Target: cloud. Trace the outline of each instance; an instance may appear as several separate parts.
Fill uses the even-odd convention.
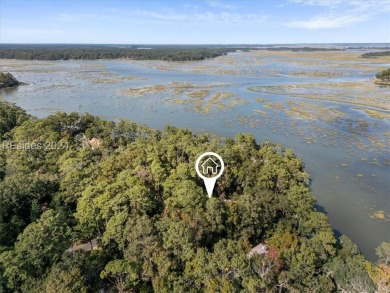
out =
[[[292,3],[306,5],[314,5],[323,6],[327,6],[329,7],[338,5],[342,3],[343,3],[343,1],[341,0],[289,0],[290,3]],[[345,3],[345,0],[344,2]]]
[[[247,23],[257,23],[264,22],[268,18],[266,15],[254,14],[244,14],[225,12],[218,12],[218,13],[206,11],[205,12],[183,13],[168,12],[164,13],[152,11],[144,10],[137,10],[133,12],[138,15],[152,18],[163,21],[179,21],[186,22],[191,21],[221,23],[234,23],[238,24]]]
[[[56,20],[68,22],[72,22],[76,20],[78,18],[74,15],[65,13],[62,13],[58,14],[55,18]]]
[[[390,0],[347,0],[349,1],[341,0],[288,0],[288,2],[296,4],[307,5],[317,6],[330,7],[335,7],[344,5],[345,6],[365,8],[369,8],[376,9],[380,7],[390,6]]]
[[[328,10],[327,13],[323,13],[315,15],[307,19],[291,20],[283,25],[287,27],[307,29],[331,29],[345,27],[349,26],[370,20],[375,16],[390,11],[390,0],[351,0],[347,1],[339,0],[289,0],[289,3],[304,5],[319,6],[324,7]]]
[[[216,22],[237,23],[255,23],[264,22],[267,18],[267,16],[254,14],[243,14],[229,13],[225,12],[219,13],[203,12],[205,13],[198,13],[193,15],[192,19],[198,20],[201,21]]]
[[[79,14],[60,13],[50,18],[52,19],[52,20],[64,22],[69,22],[74,23],[72,22],[82,21],[88,19],[104,19],[102,20],[114,19],[114,18],[108,15],[88,14],[87,13]]]
[[[315,16],[307,20],[292,21],[286,24],[286,26],[295,28],[312,29],[327,29],[344,27],[348,26],[369,20],[371,16],[365,15],[356,15],[350,14],[352,15],[346,15],[338,16],[332,15],[328,16],[318,15],[320,16]]]
[[[137,10],[133,12],[135,13],[135,14],[152,18],[160,20],[171,21],[186,21],[190,19],[190,15],[181,13],[164,13],[152,11],[144,10]]]
[[[30,39],[31,37],[52,36],[56,36],[65,34],[65,32],[61,30],[55,29],[49,29],[51,28],[45,29],[27,28],[23,27],[23,28],[16,27],[6,31],[7,35],[14,37],[15,36],[22,36],[26,39]]]
[[[211,7],[216,8],[229,9],[233,9],[237,7],[228,4],[224,4],[219,1],[215,0],[209,0],[208,2],[207,0],[207,4]]]
[[[253,24],[265,22],[268,18],[268,16],[263,14],[249,13],[237,13],[229,11],[209,11],[205,10],[201,11],[197,10],[184,11],[166,10],[148,10],[144,9],[128,10],[120,10],[108,8],[105,11],[105,15],[84,14],[78,14],[60,13],[50,18],[53,19],[52,20],[71,23],[94,19],[117,20],[127,21],[130,19],[134,21],[148,19],[163,22],[197,22],[242,24],[253,23]]]

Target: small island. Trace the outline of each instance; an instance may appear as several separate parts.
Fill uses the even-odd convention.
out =
[[[374,59],[378,58],[379,57],[383,57],[390,56],[390,51],[381,51],[379,52],[371,52],[365,53],[361,55],[361,58]]]
[[[12,74],[8,73],[6,73],[0,72],[0,88],[4,88],[13,87],[23,84],[17,80]]]
[[[385,85],[390,86],[390,68],[387,69],[382,71],[376,74],[376,78],[375,83],[382,85]]]

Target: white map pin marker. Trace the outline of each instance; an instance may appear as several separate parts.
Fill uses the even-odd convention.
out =
[[[216,181],[222,174],[224,170],[224,163],[221,157],[217,154],[213,152],[205,152],[197,158],[195,166],[196,171],[199,177],[201,177],[204,181],[209,198],[211,197]],[[208,157],[201,165],[202,169],[200,172],[199,165],[203,158]],[[211,175],[211,177],[207,177],[204,175]],[[216,157],[219,160],[215,160]]]

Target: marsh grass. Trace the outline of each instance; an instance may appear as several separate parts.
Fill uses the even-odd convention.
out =
[[[370,117],[378,119],[390,119],[390,115],[389,113],[385,113],[381,111],[373,110],[374,109],[360,108],[356,107],[353,109],[361,110],[365,112],[370,115]]]
[[[308,77],[338,77],[346,74],[342,72],[338,72],[332,71],[334,72],[322,71],[295,71],[293,72],[289,72],[290,77],[291,76]]]
[[[258,96],[255,100],[260,103],[267,101],[266,100],[266,99],[259,97]]]
[[[374,212],[370,214],[369,214],[372,219],[374,219],[381,220],[390,221],[390,219],[389,215],[386,214],[385,211],[381,210],[378,210]]]
[[[388,86],[386,87],[390,86],[390,81],[385,81],[378,79],[374,79],[374,83],[381,86]]]
[[[147,80],[147,78],[138,76],[114,76],[116,77],[108,78],[96,78],[92,80],[92,82],[97,83],[105,83],[112,84],[119,83],[124,81],[141,80]]]
[[[269,94],[280,95],[316,100],[332,101],[346,103],[355,105],[375,107],[381,109],[390,110],[390,97],[387,91],[370,82],[337,82],[333,83],[308,83],[268,86],[250,86],[246,88],[251,91]]]
[[[290,100],[288,100],[285,102],[289,105],[290,109],[285,109],[285,113],[292,116],[309,120],[320,120],[329,123],[339,120],[341,118],[345,118],[349,116],[342,112],[337,110],[333,107],[328,107],[316,104],[299,101],[294,102]]]
[[[204,89],[200,90],[196,90],[188,93],[188,96],[192,98],[201,98],[205,97],[209,95],[211,91],[208,89]]]
[[[147,95],[151,95],[161,93],[163,92],[177,94],[177,95],[184,94],[188,95],[191,97],[202,97],[209,93],[205,90],[207,89],[221,87],[228,85],[222,83],[202,84],[196,84],[189,82],[182,82],[175,81],[165,84],[160,84],[143,87],[131,88],[122,89],[121,93],[126,96],[132,96],[141,97]]]

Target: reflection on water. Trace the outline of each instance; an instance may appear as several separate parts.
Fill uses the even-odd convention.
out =
[[[0,88],[0,100],[4,99],[4,97],[8,97],[7,98],[15,96],[15,95],[18,91],[21,88],[19,87],[12,87],[8,88]]]
[[[238,132],[248,132],[253,134],[259,142],[267,139],[293,149],[303,160],[312,180],[312,189],[320,208],[329,216],[334,228],[350,237],[368,258],[374,259],[374,249],[383,241],[390,241],[389,223],[390,203],[389,169],[390,165],[388,146],[390,142],[390,126],[388,106],[388,89],[374,86],[368,79],[379,68],[389,66],[388,64],[362,60],[349,59],[345,52],[332,61],[328,55],[308,54],[309,58],[278,52],[233,53],[215,59],[198,62],[183,62],[171,63],[156,61],[56,61],[50,62],[3,60],[0,70],[6,65],[16,78],[29,84],[18,88],[1,90],[0,95],[26,109],[29,113],[42,117],[57,111],[70,111],[88,112],[106,119],[118,119],[122,117],[160,129],[169,124],[189,128],[195,132],[211,132],[223,136],[233,136]],[[378,210],[384,211],[385,219],[375,219]],[[369,99],[381,100],[380,105],[376,105]],[[375,97],[371,96],[373,87],[375,87]]]

